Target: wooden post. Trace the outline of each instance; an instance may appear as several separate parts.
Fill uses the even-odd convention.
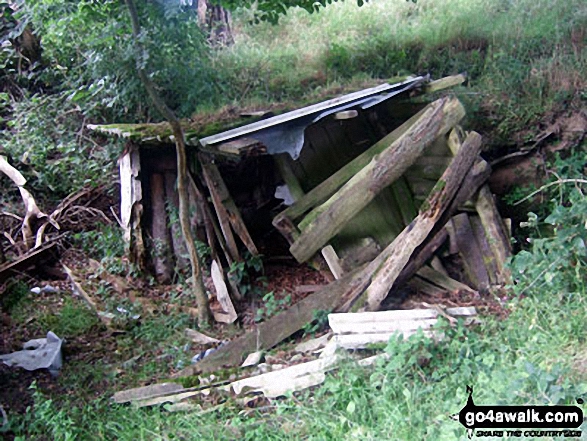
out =
[[[511,247],[505,227],[496,207],[490,190],[488,186],[483,186],[480,190],[476,202],[476,208],[479,215],[491,249],[494,254],[499,276],[498,279],[500,283],[508,283],[511,279],[511,274],[505,265],[511,253]]]
[[[170,247],[169,233],[167,227],[167,217],[165,201],[164,178],[162,174],[157,173],[153,173],[150,178],[151,188],[151,215],[152,223],[153,257],[156,278],[161,283],[168,283],[171,281],[172,269],[169,261]]]
[[[175,184],[177,176],[174,172],[165,172],[164,176],[165,184],[165,194],[168,204],[170,232],[173,249],[173,253],[177,268],[182,270],[188,267],[189,262],[188,258],[187,249],[183,240],[177,211],[179,207],[179,196],[175,188]],[[174,219],[174,213],[176,218]]]
[[[220,225],[227,247],[233,261],[240,261],[241,259],[230,225],[229,215],[222,201],[227,196],[221,193],[222,188],[218,182],[214,180],[215,174],[211,170],[210,163],[205,163],[202,157],[201,161],[202,165],[203,175],[210,193],[215,210],[217,214]]]
[[[455,236],[460,255],[461,255],[466,273],[470,282],[474,285],[476,289],[482,292],[487,292],[490,286],[489,277],[484,262],[482,254],[475,239],[467,213],[462,213],[453,217],[452,221],[455,229]]]
[[[290,248],[290,251],[299,262],[307,261],[319,249],[340,231],[349,220],[360,211],[383,189],[400,177],[405,171],[435,139],[447,133],[464,115],[464,109],[458,99],[441,99],[431,105],[411,128],[353,177],[325,203],[315,209],[300,223],[301,235]]]

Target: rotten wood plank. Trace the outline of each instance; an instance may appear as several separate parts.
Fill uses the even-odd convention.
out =
[[[156,277],[159,282],[164,284],[171,282],[173,268],[170,262],[170,243],[169,232],[167,228],[167,213],[165,203],[165,193],[164,178],[162,174],[158,173],[153,173],[150,177],[151,199],[151,234],[153,242],[152,257]]]
[[[181,233],[181,229],[179,223],[178,213],[179,205],[179,195],[176,189],[175,185],[177,177],[176,173],[172,172],[164,172],[165,190],[165,196],[168,202],[168,209],[171,240],[173,251],[173,255],[175,259],[177,268],[181,270],[188,268],[189,262],[187,249]]]
[[[300,224],[301,234],[289,250],[300,263],[306,261],[311,257],[334,236],[383,189],[399,178],[405,171],[435,139],[445,134],[464,117],[465,111],[460,102],[454,98],[445,98],[435,102],[422,115],[414,125],[354,176],[327,201],[308,214]]]
[[[210,161],[206,159],[201,154],[200,159],[202,166],[203,175],[210,193],[212,200],[219,222],[220,226],[231,260],[236,261],[240,261],[241,259],[231,227],[228,212],[223,204],[223,200],[228,196],[221,191],[226,188],[218,182],[214,180],[215,173],[210,165]]]
[[[394,283],[409,260],[414,251],[421,245],[440,219],[445,210],[449,207],[465,176],[480,153],[482,141],[479,134],[471,132],[438,183],[422,206],[419,214],[416,218],[368,267],[374,279],[365,294],[368,309],[376,310],[388,294]]]
[[[431,93],[439,91],[459,85],[464,83],[467,78],[465,74],[459,74],[457,75],[449,76],[436,80],[432,81],[424,86],[424,93]]]
[[[501,283],[507,283],[511,281],[511,274],[506,266],[507,259],[511,256],[511,244],[508,237],[507,231],[496,207],[493,197],[488,186],[483,186],[479,191],[476,201],[476,209],[479,215],[491,249],[495,258],[498,272],[498,281]]]
[[[469,219],[468,213],[462,213],[453,217],[452,221],[455,229],[455,237],[460,254],[462,258],[466,274],[469,280],[476,289],[481,292],[488,292],[490,285],[489,278],[482,254],[476,241]]]

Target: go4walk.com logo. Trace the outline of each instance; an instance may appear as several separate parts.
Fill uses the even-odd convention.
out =
[[[502,405],[488,406],[478,406],[474,404],[472,396],[474,388],[467,386],[468,399],[466,404],[459,413],[452,415],[452,419],[460,422],[467,430],[470,439],[475,433],[477,437],[491,436],[526,437],[570,437],[577,438],[581,437],[581,430],[578,429],[584,422],[582,409],[577,406],[506,406]],[[577,404],[584,404],[583,398],[577,398]]]

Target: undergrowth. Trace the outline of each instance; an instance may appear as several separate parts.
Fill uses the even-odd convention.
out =
[[[360,369],[351,361],[327,375],[323,386],[272,402],[264,408],[243,410],[238,403],[228,400],[210,409],[185,413],[168,413],[164,408],[140,409],[111,405],[104,397],[80,405],[74,401],[58,405],[47,395],[35,390],[35,406],[23,418],[13,418],[10,426],[19,436],[32,438],[49,433],[57,440],[80,439],[160,439],[327,440],[350,439],[373,440],[403,440],[410,439],[441,440],[466,439],[465,429],[449,417],[464,406],[467,398],[466,387],[473,386],[475,403],[479,405],[571,405],[587,394],[587,340],[587,300],[585,267],[587,263],[584,184],[545,187],[548,198],[545,217],[532,216],[527,226],[529,240],[524,249],[513,258],[510,266],[514,279],[504,306],[510,314],[504,319],[481,315],[481,324],[467,328],[461,324],[447,331],[444,339],[437,344],[420,333],[409,338],[393,337],[385,349],[391,358],[379,361],[374,367]],[[167,342],[164,346],[155,344],[158,353],[176,360],[183,348],[169,343],[179,329],[190,324],[187,318],[147,324],[133,330],[126,341],[137,346],[138,354],[140,345]],[[584,174],[572,174],[580,169],[576,164],[585,158],[580,149],[573,157],[556,161],[552,169],[559,178],[585,179]],[[154,361],[134,368],[138,378],[155,374],[161,367]],[[549,223],[550,230],[536,229],[540,222]]]

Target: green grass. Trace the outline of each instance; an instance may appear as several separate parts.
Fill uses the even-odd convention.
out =
[[[225,96],[237,102],[252,100],[279,101],[294,100],[333,84],[369,78],[387,78],[408,73],[429,73],[435,78],[462,72],[469,73],[469,87],[457,89],[457,94],[467,105],[472,116],[469,122],[495,139],[494,143],[511,142],[512,131],[521,131],[551,112],[585,99],[585,81],[583,73],[587,67],[586,33],[587,23],[587,5],[581,0],[558,1],[548,0],[485,1],[481,0],[420,0],[416,3],[399,0],[373,0],[359,8],[354,1],[336,3],[317,14],[309,14],[302,10],[293,10],[282,19],[279,26],[246,24],[247,14],[242,10],[235,21],[236,45],[217,52],[215,62],[226,82]]]

